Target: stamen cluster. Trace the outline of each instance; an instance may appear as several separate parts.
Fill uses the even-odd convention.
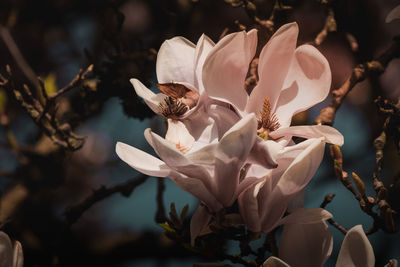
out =
[[[167,96],[164,100],[164,102],[161,102],[159,105],[161,112],[162,115],[166,118],[170,118],[176,120],[177,120],[189,109],[188,106],[177,100],[175,100],[171,97]]]
[[[262,110],[259,115],[257,120],[258,124],[257,128],[257,132],[260,137],[267,140],[268,138],[268,133],[277,130],[280,126],[280,124],[276,115],[271,112],[271,106],[268,97],[266,97],[264,101]]]

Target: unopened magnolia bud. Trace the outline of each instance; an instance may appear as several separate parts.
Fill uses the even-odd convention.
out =
[[[354,172],[352,172],[352,176],[356,186],[358,190],[362,196],[365,196],[366,192],[365,185],[361,178]]]

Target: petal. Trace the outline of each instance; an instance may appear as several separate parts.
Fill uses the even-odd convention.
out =
[[[216,195],[218,200],[226,207],[230,206],[234,200],[239,182],[239,177],[240,171],[248,155],[256,137],[256,130],[257,122],[254,114],[249,114],[237,123],[228,131],[225,134],[220,141],[216,150],[215,170],[214,174],[216,185]]]
[[[199,92],[201,95],[204,90],[202,79],[202,75],[203,67],[205,61],[208,55],[212,49],[215,45],[215,44],[207,35],[203,34],[202,34],[197,43],[195,53],[194,67],[195,71],[195,81],[194,85],[199,89]]]
[[[176,172],[172,172],[169,176],[174,183],[179,187],[185,191],[191,194],[197,198],[208,207],[211,211],[216,212],[222,209],[222,205],[217,201],[215,197],[210,191],[203,183],[200,179],[192,178]]]
[[[309,139],[310,138],[318,138],[322,137],[324,142],[326,142],[342,146],[344,142],[344,137],[339,131],[332,127],[324,125],[314,125],[310,126],[295,126],[283,128],[279,128],[278,130],[274,131],[269,134],[272,138],[278,138],[283,136],[290,137],[294,136],[301,137]]]
[[[257,137],[252,148],[248,158],[247,161],[250,163],[258,164],[265,167],[270,168],[274,168],[278,167],[276,159],[280,150],[282,149],[282,146],[278,143],[274,141],[268,140],[266,141],[261,138]]]
[[[237,114],[230,109],[219,105],[213,104],[209,106],[208,112],[209,116],[213,118],[217,127],[218,133],[218,137],[221,138],[233,125],[237,123],[240,118]]]
[[[327,220],[332,218],[333,217],[331,213],[326,210],[322,208],[311,208],[307,209],[303,208],[299,208],[294,211],[280,220],[279,224],[312,224]]]
[[[23,267],[24,260],[23,257],[23,252],[21,243],[19,241],[15,241],[14,247],[13,264],[12,266],[15,267]]]
[[[208,144],[218,139],[218,130],[217,125],[213,119],[205,112],[203,108],[199,108],[199,109],[186,119],[183,120],[190,134],[193,136],[197,143],[199,142],[204,144]]]
[[[385,20],[386,23],[390,23],[392,21],[396,19],[400,19],[400,5],[397,6],[393,9],[390,11]]]
[[[180,121],[169,119],[168,120],[168,129],[165,138],[168,141],[172,144],[176,146],[176,148],[180,150],[181,152],[185,152],[189,151],[192,147],[194,143],[195,140],[186,127],[185,124]]]
[[[281,189],[284,194],[288,196],[296,193],[303,189],[315,173],[319,166],[322,160],[324,151],[324,142],[320,139],[310,139],[309,146],[297,156],[282,176],[278,182],[277,187]]]
[[[250,97],[246,107],[247,112],[253,112],[257,114],[261,111],[265,98],[268,97],[271,105],[271,110],[275,112],[275,106],[283,86],[285,78],[287,75],[289,70],[296,46],[298,33],[298,28],[297,23],[289,23],[280,27],[263,48],[260,54],[258,69],[259,81],[257,85],[250,94]]]
[[[198,164],[207,165],[211,165],[214,163],[215,159],[215,152],[217,148],[218,144],[214,143],[203,147],[195,151],[191,151],[186,154],[186,157],[194,163]]]
[[[314,224],[294,224],[284,225],[282,233],[279,242],[279,255],[282,260],[293,266],[321,267],[332,252],[333,242],[332,235],[329,228],[325,222],[322,222]]]
[[[211,98],[232,104],[238,111],[243,111],[247,102],[248,96],[244,86],[245,79],[248,71],[249,65],[254,56],[256,50],[257,36],[257,32],[253,30],[247,33],[244,31],[230,34],[221,39],[212,50],[205,61],[203,68],[203,76],[202,78],[205,89],[207,93]]]
[[[373,267],[375,264],[375,258],[372,246],[367,238],[361,225],[356,225],[348,231],[345,237],[341,248],[339,252],[338,259],[335,267]]]
[[[147,175],[159,177],[165,177],[169,175],[171,170],[164,162],[156,158],[151,155],[133,147],[123,143],[117,141],[116,148],[116,152],[119,157],[125,162],[133,168]]]
[[[174,38],[164,41],[160,48],[157,56],[156,69],[158,83],[183,82],[194,85],[194,67],[195,45],[188,40],[182,37],[174,37]]]
[[[290,265],[289,265],[280,259],[276,257],[272,256],[271,256],[263,263],[262,267],[290,267]]]
[[[203,229],[205,229],[210,221],[212,216],[208,210],[204,205],[199,205],[192,217],[190,223],[191,244],[192,247],[196,246],[195,245],[195,240],[197,236],[199,236]]]
[[[295,50],[293,60],[283,86],[284,90],[280,92],[280,95],[276,106],[275,113],[282,127],[286,127],[290,125],[292,116],[313,106],[325,99],[329,93],[331,85],[331,72],[328,61],[326,59],[316,48],[310,45],[302,45]]]
[[[181,152],[174,146],[166,140],[158,135],[153,133],[150,128],[146,129],[144,134],[146,139],[156,152],[159,156],[170,168],[191,178],[200,179],[209,190],[214,190],[210,175],[207,170],[207,169],[200,165],[195,164],[191,161]]]
[[[256,134],[257,122],[256,118],[254,114],[248,114],[234,125],[224,134],[219,143],[218,150],[220,154],[220,157],[236,157],[243,161],[245,160],[247,156],[251,149],[253,143],[257,136]]]
[[[145,102],[155,113],[160,114],[161,112],[159,105],[162,103],[167,96],[161,93],[157,94],[154,93],[140,82],[139,80],[135,79],[130,79],[131,84],[133,85],[137,95],[141,97]]]
[[[280,178],[270,194],[266,194],[262,203],[261,211],[264,213],[261,215],[262,227],[264,232],[268,232],[274,228],[286,210],[289,203],[295,195],[305,187],[315,173],[322,159],[324,151],[324,144],[321,139],[310,139],[301,143],[304,143],[300,147],[308,146],[295,158],[281,176],[279,171],[278,175]],[[274,173],[273,175],[272,184],[276,179]]]
[[[264,185],[266,180],[261,180],[246,189],[239,195],[238,200],[240,214],[248,229],[254,232],[261,232],[261,224],[259,214],[258,200],[257,199],[260,188]]]
[[[10,239],[7,234],[1,231],[0,232],[0,266],[3,266],[8,267],[12,266],[13,258],[12,259],[13,255],[12,244]]]

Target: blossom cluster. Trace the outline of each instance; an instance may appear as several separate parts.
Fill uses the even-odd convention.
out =
[[[294,226],[306,229],[310,225],[320,225],[320,236],[325,244],[319,260],[322,264],[331,252],[331,236],[324,221],[332,216],[323,209],[302,209],[302,199],[305,187],[313,176],[322,160],[326,142],[341,146],[344,137],[332,127],[323,125],[301,126],[291,126],[292,117],[327,98],[331,85],[331,73],[328,61],[315,47],[306,44],[297,47],[298,27],[296,23],[289,23],[278,29],[261,51],[258,60],[257,85],[248,93],[244,82],[249,73],[249,66],[255,56],[257,48],[257,30],[237,32],[227,35],[216,43],[203,34],[195,45],[183,37],[176,37],[166,41],[161,46],[157,57],[156,70],[160,93],[156,94],[136,79],[130,79],[136,92],[154,112],[167,119],[168,128],[164,139],[147,128],[143,134],[159,158],[123,143],[117,143],[116,150],[119,157],[133,168],[147,175],[170,178],[176,185],[198,198],[201,202],[191,220],[190,229],[193,246],[196,237],[207,232],[214,214],[233,205],[237,201],[240,213],[240,220],[250,231],[267,233],[282,224],[290,231]],[[285,238],[285,229],[279,246],[283,248],[292,244]],[[292,137],[300,137],[301,142],[294,142]]]

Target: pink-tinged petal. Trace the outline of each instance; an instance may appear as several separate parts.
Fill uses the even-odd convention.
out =
[[[215,167],[214,176],[216,184],[216,197],[225,207],[229,207],[235,199],[239,180],[240,171],[253,145],[255,138],[257,138],[256,131],[257,122],[254,114],[249,114],[237,123],[228,131],[227,131],[218,144],[215,156]]]
[[[174,37],[174,38],[164,41],[160,48],[157,56],[156,69],[158,83],[183,82],[194,85],[194,78],[195,72],[194,68],[195,52],[195,45],[188,40],[182,37]]]
[[[257,197],[261,187],[264,185],[266,180],[261,180],[260,178],[259,182],[254,184],[246,189],[239,195],[238,200],[240,214],[248,229],[254,232],[261,232],[261,223],[259,215],[259,210]]]
[[[333,247],[333,241],[331,232],[325,222],[320,222],[315,224],[294,224],[284,225],[282,233],[279,242],[279,254],[280,258],[291,266],[308,267],[321,267],[330,255]]]
[[[145,102],[155,113],[160,114],[161,112],[159,105],[162,103],[167,96],[161,93],[157,94],[154,93],[140,82],[139,80],[135,79],[130,79],[130,81],[133,86],[135,90],[137,95],[142,98]]]
[[[186,154],[186,157],[194,163],[197,164],[207,165],[211,165],[214,163],[215,157],[215,153],[218,145],[217,143],[213,143],[205,146],[195,151],[191,151]]]
[[[290,265],[289,265],[280,259],[276,257],[272,256],[271,256],[263,263],[262,267],[290,267]]]
[[[390,23],[392,21],[396,19],[400,19],[400,5],[397,6],[393,9],[390,11],[385,20],[386,23]]]
[[[203,34],[199,39],[196,46],[194,65],[195,73],[195,81],[194,85],[198,88],[200,94],[202,94],[204,90],[202,78],[203,65],[204,65],[205,60],[212,49],[215,45],[215,44],[207,35]]]
[[[215,197],[200,179],[194,178],[189,177],[177,172],[172,171],[168,176],[176,185],[185,191],[191,194],[197,198],[208,207],[211,211],[216,212],[223,208],[221,204],[217,201]]]
[[[249,168],[245,179],[249,178],[250,177],[254,177],[258,179],[263,178],[268,175],[272,172],[272,169],[267,168],[260,165],[254,164],[252,164]]]
[[[193,136],[197,143],[201,143],[206,144],[212,143],[214,141],[218,140],[218,130],[217,126],[215,122],[204,110],[205,109],[200,107],[189,117],[183,120],[183,122],[186,126],[190,134]]]
[[[7,234],[1,231],[0,232],[0,266],[11,267],[13,262],[13,253],[12,244],[10,239]]]
[[[290,125],[292,116],[311,107],[325,99],[329,93],[331,85],[331,73],[328,61],[326,59],[316,48],[310,45],[302,45],[296,49],[293,60],[283,86],[284,90],[280,92],[280,95],[276,106],[275,113],[282,127],[286,127]]]
[[[204,205],[199,205],[199,206],[193,215],[191,219],[190,226],[191,242],[191,246],[194,247],[195,245],[195,240],[200,234],[208,225],[212,217],[211,213],[208,210]]]
[[[279,224],[312,224],[321,222],[332,218],[333,217],[331,213],[324,209],[320,208],[312,208],[308,209],[304,208],[298,208],[291,213],[280,220]]]
[[[221,138],[233,125],[237,123],[240,118],[237,114],[227,107],[220,106],[220,105],[213,104],[209,106],[208,112],[209,116],[213,118],[218,129],[218,137]]]
[[[24,260],[23,257],[23,252],[21,243],[19,241],[15,241],[14,247],[13,262],[13,267],[23,267]]]
[[[192,163],[187,157],[168,141],[158,135],[154,133],[149,128],[145,130],[144,135],[146,139],[156,152],[159,156],[170,168],[191,178],[195,178],[201,180],[204,184],[210,191],[214,189],[212,184],[210,175],[205,167]]]
[[[274,141],[268,140],[266,141],[261,138],[257,137],[251,150],[249,156],[247,160],[250,163],[258,164],[269,168],[275,168],[278,166],[276,158],[277,158],[278,154],[278,153],[282,148],[282,146],[278,143]]]
[[[290,23],[284,25],[278,29],[261,51],[260,55],[258,68],[259,80],[257,85],[250,94],[250,97],[246,107],[247,112],[253,112],[257,114],[261,111],[265,98],[268,97],[271,105],[271,110],[275,112],[275,106],[283,86],[286,75],[287,76],[295,50],[297,41],[298,31],[297,23]]]
[[[246,177],[246,178],[242,180],[239,184],[237,188],[237,191],[235,195],[235,198],[245,190],[249,187],[251,186],[259,180],[255,177]]]
[[[374,254],[373,249],[361,225],[356,225],[347,232],[343,241],[337,260],[336,267],[373,267],[375,264],[375,258]]]
[[[267,233],[274,229],[278,224],[280,220],[284,214],[289,204],[290,198],[284,195],[280,188],[272,188],[271,183],[273,182],[271,181],[265,185],[259,193],[258,203],[259,207],[259,219],[261,222],[261,228],[264,233]]]
[[[232,104],[238,111],[243,111],[246,105],[248,97],[247,93],[244,87],[244,82],[248,71],[249,65],[256,51],[257,35],[256,31],[254,30],[248,33],[244,32],[233,33],[226,36],[217,43],[208,56],[204,63],[202,77],[204,87],[208,96],[215,99]]]
[[[147,153],[126,144],[117,141],[116,148],[116,152],[119,157],[125,162],[133,168],[147,175],[159,177],[165,177],[169,175],[171,170],[164,162],[158,159]]]
[[[220,157],[236,157],[243,161],[246,159],[257,136],[256,133],[257,122],[256,118],[254,114],[247,114],[244,118],[240,120],[234,125],[224,134],[219,143],[218,150],[219,148]]]
[[[315,173],[319,166],[321,162],[323,157],[324,149],[325,144],[321,138],[319,139],[310,139],[310,145],[302,152],[297,156],[279,180],[277,187],[280,188],[285,195],[290,196],[297,193],[305,187]]]
[[[262,228],[264,232],[268,232],[276,227],[276,226],[286,210],[289,203],[297,193],[301,191],[308,183],[312,177],[314,175],[322,160],[324,149],[324,142],[320,139],[310,139],[301,143],[305,143],[300,146],[305,148],[290,164],[286,170],[282,174],[278,164],[277,171],[273,170],[271,182],[272,183],[278,182],[273,188],[272,192],[262,197],[261,205],[261,213]],[[288,152],[298,152],[294,149]],[[280,177],[278,181],[277,181],[276,176]],[[273,172],[279,172],[277,174]]]
[[[165,138],[168,141],[172,144],[176,146],[177,149],[184,153],[190,150],[194,144],[195,140],[186,127],[186,125],[180,121],[169,119],[168,120],[168,129]]]
[[[323,138],[323,141],[337,145],[342,146],[344,142],[344,137],[339,131],[332,127],[324,125],[314,125],[310,126],[309,125],[305,126],[295,126],[283,128],[280,128],[274,131],[269,134],[272,138],[278,138],[284,136],[290,136],[290,137],[294,136],[301,137],[309,139],[310,138]]]

